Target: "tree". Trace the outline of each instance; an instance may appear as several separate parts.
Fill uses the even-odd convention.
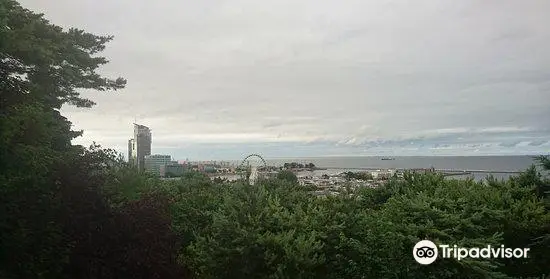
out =
[[[91,107],[95,102],[80,97],[78,89],[113,90],[123,88],[126,82],[123,78],[111,79],[100,76],[96,71],[99,66],[107,63],[105,57],[93,56],[103,50],[105,44],[113,38],[109,36],[97,36],[78,29],[65,30],[48,22],[42,15],[31,12],[12,0],[0,0],[0,192],[0,273],[8,276],[33,278],[59,278],[70,258],[72,244],[67,232],[72,231],[70,219],[65,217],[80,211],[78,203],[68,202],[73,197],[88,197],[84,204],[101,201],[101,197],[93,194],[100,190],[89,188],[94,181],[72,181],[62,176],[67,162],[78,163],[84,152],[84,148],[71,145],[71,140],[82,133],[71,130],[71,123],[58,112],[63,104],[71,104],[80,107]],[[98,206],[95,211],[89,212],[99,218],[106,207]]]
[[[550,214],[533,190],[537,177],[530,169],[517,177],[506,181],[490,179],[484,183],[471,180],[449,180],[438,174],[406,174],[404,179],[390,179],[387,184],[374,189],[364,188],[347,195],[331,196],[321,199],[315,197],[307,190],[283,179],[266,179],[252,187],[243,183],[229,185],[187,186],[176,204],[175,226],[187,236],[180,255],[200,278],[217,278],[230,276],[237,278],[479,278],[542,278],[547,269]],[[426,238],[437,243],[473,247],[485,245],[513,247],[530,247],[532,253],[528,259],[466,259],[460,260],[442,259],[429,266],[420,266],[410,255],[415,242]]]
[[[282,170],[277,173],[277,179],[284,180],[294,184],[296,184],[298,183],[298,179],[297,177],[292,171],[288,170]]]
[[[353,172],[349,171],[343,173],[344,176],[348,181],[352,179],[363,180],[372,180],[373,178],[373,177],[370,173],[366,172]]]
[[[546,156],[542,155],[540,157],[539,155],[536,159],[545,171],[550,171],[550,156]]]
[[[0,167],[5,173],[29,166],[22,163],[35,161],[36,152],[42,153],[43,157],[51,158],[51,152],[71,150],[71,140],[82,133],[71,130],[71,123],[58,112],[61,106],[66,103],[82,107],[91,107],[95,102],[80,97],[77,89],[114,90],[123,88],[126,81],[120,77],[114,80],[103,77],[96,73],[99,66],[107,63],[105,57],[93,56],[104,49],[107,42],[111,40],[112,36],[97,36],[74,28],[64,31],[59,27],[49,23],[41,14],[36,14],[20,6],[15,0],[0,0],[0,61],[0,89],[2,93],[0,115],[2,130],[0,135],[1,161]],[[48,165],[52,161],[40,161],[38,165]]]

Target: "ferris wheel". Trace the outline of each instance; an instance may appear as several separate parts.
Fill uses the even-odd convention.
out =
[[[259,171],[267,169],[267,164],[265,160],[260,155],[256,154],[251,154],[246,156],[241,163],[238,168],[242,178],[249,181],[250,185],[254,185],[256,180],[259,178]]]
[[[250,154],[243,159],[240,165],[240,167],[255,167],[259,169],[266,168],[267,166],[267,164],[263,157],[257,154]]]

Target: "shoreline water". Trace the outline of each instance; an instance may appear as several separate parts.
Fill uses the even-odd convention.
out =
[[[392,157],[392,160],[381,160],[387,156],[348,156],[302,157],[288,158],[264,157],[267,164],[273,166],[281,166],[285,163],[297,162],[298,163],[312,163],[319,168],[370,168],[374,169],[383,168],[404,169],[427,168],[464,170],[480,170],[503,171],[522,171],[536,163],[535,159],[536,155],[509,155],[487,156],[398,156]],[[210,160],[213,162],[229,162],[236,165],[240,164],[243,160]]]
[[[535,163],[534,156],[527,155],[523,156],[402,156],[392,157],[396,160],[380,160],[385,156],[353,157],[318,157],[304,158],[284,159],[266,158],[267,164],[276,166],[284,164],[285,162],[314,163],[316,167],[323,168],[361,168],[384,169],[407,169],[430,168],[442,169],[465,170],[490,170],[495,172],[504,171],[523,171]]]

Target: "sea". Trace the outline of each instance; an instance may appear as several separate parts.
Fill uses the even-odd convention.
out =
[[[449,178],[461,179],[470,178],[477,180],[484,180],[489,174],[498,179],[506,179],[513,175],[518,175],[510,172],[517,172],[524,171],[532,165],[536,163],[533,156],[410,156],[392,157],[392,160],[382,160],[386,157],[372,156],[356,156],[352,157],[321,157],[299,158],[264,158],[268,165],[281,166],[286,162],[309,163],[313,163],[317,167],[325,169],[312,172],[307,175],[321,175],[325,173],[330,174],[363,169],[407,169],[430,168],[452,170],[466,170],[471,171],[468,175],[450,176]]]
[[[321,157],[299,158],[280,158],[274,159],[268,158],[264,158],[268,165],[282,166],[285,162],[312,163],[321,168],[381,168],[379,169],[400,168],[404,169],[421,168],[452,169],[461,170],[482,170],[507,171],[522,171],[536,163],[533,156],[413,156],[391,157],[394,160],[382,160],[388,157],[368,156],[357,156],[353,157]]]

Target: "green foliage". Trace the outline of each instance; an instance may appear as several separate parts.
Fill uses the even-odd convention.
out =
[[[68,103],[83,107],[91,107],[95,102],[80,97],[76,89],[79,88],[101,90],[121,89],[127,82],[121,78],[113,80],[102,77],[96,73],[98,67],[109,62],[103,57],[97,57],[91,56],[105,49],[105,43],[111,40],[112,36],[98,36],[73,28],[65,31],[60,27],[51,24],[40,14],[36,14],[21,7],[15,0],[1,0],[0,5],[2,27],[0,35],[3,39],[0,48],[1,59],[5,61],[2,65],[2,75],[8,78],[8,85],[28,90],[28,95],[23,97],[20,90],[10,90],[6,99],[8,107],[23,100],[33,100],[53,108],[59,109],[63,103]],[[25,75],[26,79],[12,74]]]
[[[373,178],[372,174],[371,174],[367,172],[355,172],[347,171],[349,172],[345,172],[344,175],[347,180],[354,179],[367,181],[365,180],[372,180]]]
[[[282,180],[288,181],[288,182],[296,184],[298,183],[298,179],[296,175],[291,171],[287,170],[282,170],[277,173],[277,179]]]
[[[543,168],[544,170],[549,171],[550,171],[550,156],[546,155],[548,156],[540,155],[542,156],[538,156],[536,159]]]
[[[170,187],[181,189],[175,194],[173,225],[186,241],[181,246],[180,261],[188,265],[198,278],[450,278],[517,278],[521,276],[539,277],[546,273],[544,262],[550,261],[550,257],[542,251],[548,250],[548,234],[550,215],[534,191],[537,177],[530,169],[519,176],[508,181],[489,180],[485,182],[447,180],[436,174],[407,174],[404,180],[391,179],[386,186],[374,189],[362,189],[352,194],[319,199],[310,194],[309,190],[282,179],[262,180],[258,185],[198,183],[183,179]],[[418,265],[412,258],[412,248],[417,241],[427,238],[442,244],[478,247],[486,245],[531,248],[532,257],[525,261],[492,259],[439,260],[427,267]]]
[[[71,130],[71,123],[59,113],[59,109],[64,103],[84,107],[93,106],[93,101],[79,97],[78,89],[115,90],[124,87],[125,80],[120,78],[112,80],[101,76],[96,72],[99,66],[108,63],[105,58],[96,56],[112,38],[108,36],[96,36],[77,29],[66,30],[51,24],[41,16],[23,8],[14,0],[0,0],[0,157],[0,275],[9,278],[79,278],[88,277],[114,278],[137,277],[131,274],[145,274],[152,269],[161,274],[161,269],[150,257],[142,261],[149,263],[149,267],[132,268],[132,263],[122,260],[128,257],[121,252],[126,247],[139,247],[144,251],[151,250],[134,239],[115,234],[124,231],[124,226],[118,228],[116,224],[143,224],[149,221],[134,214],[124,215],[133,196],[126,202],[121,197],[130,192],[127,186],[138,184],[130,179],[131,171],[125,172],[112,151],[93,146],[88,150],[71,144],[71,140],[81,134]],[[155,184],[150,181],[142,181],[143,189]],[[158,243],[170,243],[170,239],[166,238]],[[123,185],[114,179],[123,177]],[[170,230],[170,225],[158,230]],[[170,256],[169,249],[161,253]],[[130,211],[139,211],[134,207]]]

